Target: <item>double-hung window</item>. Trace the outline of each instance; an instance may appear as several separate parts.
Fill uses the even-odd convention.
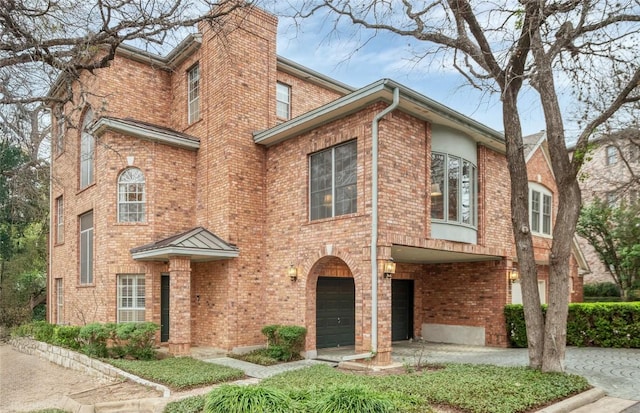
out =
[[[145,222],[145,179],[141,170],[137,168],[126,168],[120,175],[118,179],[118,222]]]
[[[124,275],[118,275],[117,322],[145,322],[145,278],[144,274],[126,274]]]
[[[276,89],[276,113],[278,118],[286,120],[289,120],[291,116],[291,87],[283,83],[277,82]]]
[[[356,141],[355,140],[321,151],[310,156],[310,221],[353,213],[357,212],[357,148]]]
[[[63,278],[55,278],[56,300],[56,324],[60,325],[64,323],[64,299],[63,282]]]
[[[93,113],[90,107],[85,113],[82,125],[81,135],[80,160],[80,189],[83,189],[94,183],[94,169],[95,143],[93,135],[90,133],[89,128],[93,120]]]
[[[82,285],[93,284],[93,245],[94,241],[93,236],[94,229],[93,224],[93,210],[80,216],[80,283]]]
[[[56,198],[56,244],[60,244],[64,242],[64,201],[63,196],[59,196],[61,197]]]
[[[187,74],[188,80],[188,120],[189,124],[196,122],[200,117],[200,75],[199,64],[197,64],[190,69],[189,69]]]
[[[62,108],[59,104],[55,109],[55,131],[54,135],[55,151],[55,155],[61,155],[64,151],[64,141],[66,130],[66,119]]]
[[[534,235],[543,235],[550,236],[552,232],[552,193],[540,185],[534,183],[530,183],[529,203],[531,230]]]

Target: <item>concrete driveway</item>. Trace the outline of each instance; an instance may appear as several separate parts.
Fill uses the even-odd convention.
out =
[[[602,388],[610,396],[624,399],[640,401],[640,349],[624,349],[588,348],[568,347],[565,360],[566,372],[584,376],[594,386]],[[413,363],[417,357],[421,357],[428,362],[448,362],[482,364],[490,364],[506,366],[528,366],[528,356],[527,349],[512,349],[442,344],[411,342],[395,342],[393,346],[393,361]]]

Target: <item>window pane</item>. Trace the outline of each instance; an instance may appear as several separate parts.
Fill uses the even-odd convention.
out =
[[[145,180],[142,171],[137,168],[129,168],[122,172],[119,178],[118,185],[118,222],[145,222]]]
[[[335,216],[356,212],[357,186],[357,157],[356,142],[354,141],[348,144],[339,146],[335,148],[335,185],[336,189]]]
[[[431,217],[435,219],[444,219],[444,206],[445,198],[442,194],[446,191],[445,184],[445,154],[432,153],[431,158]]]
[[[451,221],[458,221],[458,210],[459,188],[460,164],[460,159],[455,157],[449,156],[448,175],[448,190],[447,194],[448,208],[448,219]]]
[[[543,214],[542,233],[550,235],[551,233],[551,197],[547,195],[543,195]]]
[[[469,224],[473,223],[472,209],[473,205],[472,196],[472,165],[467,161],[463,161],[462,172],[462,177],[460,185],[461,195],[461,203],[460,207],[461,213],[461,219],[462,223]]]
[[[199,119],[199,79],[200,81],[199,65],[197,65],[188,71],[188,117],[189,123],[193,123]]]
[[[94,138],[89,131],[89,127],[93,121],[93,114],[91,109],[88,109],[85,114],[82,126],[81,135],[80,162],[80,189],[84,188],[93,183],[93,170],[94,148]]]
[[[329,149],[311,156],[310,166],[311,170],[310,195],[310,206],[311,220],[326,218],[332,216],[333,195],[332,194],[332,153]]]
[[[540,232],[540,193],[536,191],[531,191],[531,228],[533,232]]]
[[[276,89],[276,111],[277,117],[283,119],[288,120],[290,117],[290,86],[283,84],[278,82]]]

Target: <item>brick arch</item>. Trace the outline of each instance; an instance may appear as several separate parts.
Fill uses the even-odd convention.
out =
[[[354,259],[347,252],[336,250],[328,254],[318,251],[315,255],[304,262],[301,269],[306,276],[305,300],[306,304],[305,313],[307,332],[305,347],[307,351],[316,349],[316,311],[317,283],[319,276],[326,276],[346,278],[353,278],[355,286],[355,321],[356,347],[358,344],[358,337],[362,337],[362,316],[363,272]]]

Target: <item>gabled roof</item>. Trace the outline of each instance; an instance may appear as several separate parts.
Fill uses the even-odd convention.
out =
[[[546,131],[543,130],[539,132],[531,135],[523,136],[524,153],[526,161],[529,161],[534,152],[546,141]]]
[[[99,136],[109,130],[131,136],[192,150],[197,150],[201,146],[198,138],[174,130],[149,123],[143,122],[128,118],[123,119],[112,117],[100,117],[92,126],[92,131],[94,135]]]
[[[136,260],[147,261],[168,261],[171,256],[181,256],[190,257],[192,261],[209,261],[233,258],[239,256],[239,249],[234,245],[226,242],[203,227],[197,227],[190,230],[155,242],[131,249],[132,258]]]
[[[254,142],[261,145],[270,146],[291,138],[335,120],[345,117],[379,101],[391,103],[393,99],[393,92],[397,88],[400,94],[400,101],[398,109],[426,121],[460,130],[474,139],[478,142],[501,152],[505,152],[505,143],[503,134],[491,128],[390,79],[383,79],[355,91],[343,97],[267,130],[254,133]]]

